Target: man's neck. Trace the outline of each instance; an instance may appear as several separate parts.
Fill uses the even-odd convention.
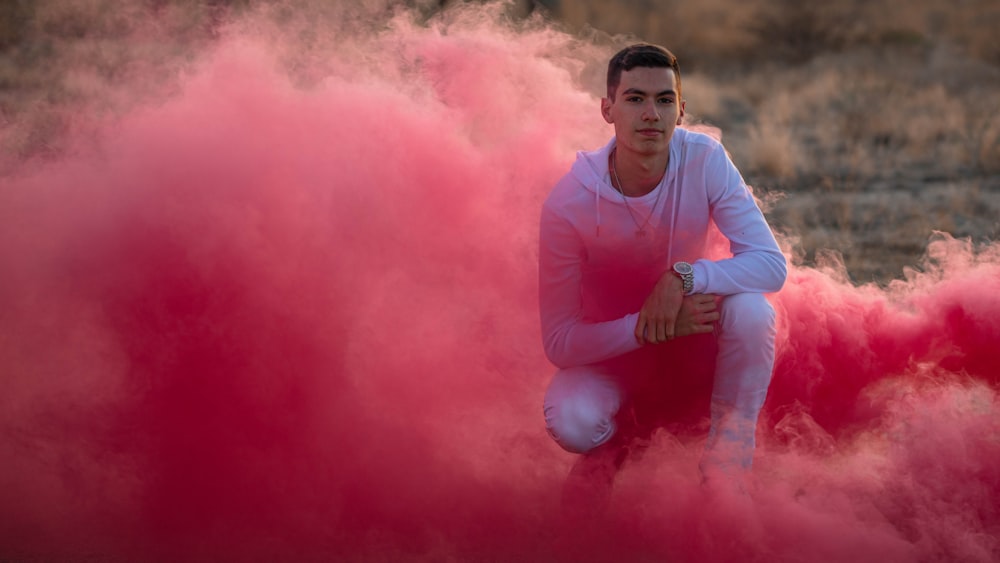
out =
[[[669,151],[665,151],[661,154],[644,155],[621,150],[616,147],[612,155],[613,162],[610,163],[617,175],[613,180],[622,184],[616,187],[626,196],[637,197],[650,193],[660,182],[665,174],[669,159]]]

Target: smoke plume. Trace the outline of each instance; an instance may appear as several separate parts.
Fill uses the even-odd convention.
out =
[[[180,74],[170,95],[99,120],[95,135],[76,136],[63,159],[25,164],[0,181],[0,560],[551,560],[559,557],[556,526],[560,488],[573,459],[546,437],[539,405],[552,368],[542,354],[537,315],[537,219],[541,202],[578,151],[607,141],[589,75],[613,49],[566,35],[538,20],[506,24],[499,6],[450,11],[424,22],[410,12],[371,8],[335,14],[339,26],[308,28],[309,14],[286,14],[283,29],[253,18],[231,24]],[[935,234],[923,264],[887,287],[852,285],[835,257],[818,267],[792,266],[786,289],[773,296],[780,323],[777,367],[761,428],[750,503],[704,498],[696,468],[703,442],[659,432],[642,456],[625,463],[607,517],[606,535],[592,538],[594,560],[769,561],[991,561],[1000,556],[1000,358],[1000,249]]]

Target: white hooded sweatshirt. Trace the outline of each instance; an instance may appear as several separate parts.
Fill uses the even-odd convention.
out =
[[[544,347],[550,362],[561,368],[591,364],[614,358],[640,348],[633,335],[640,308],[657,282],[677,260],[693,263],[695,293],[722,295],[777,292],[786,278],[786,260],[744,181],[720,143],[707,135],[678,128],[671,137],[669,165],[661,183],[647,195],[626,200],[610,183],[608,161],[615,139],[599,150],[579,153],[571,171],[558,182],[545,202],[541,213],[539,269],[540,309]],[[731,258],[710,261],[706,255],[708,238],[712,222],[730,242]]]

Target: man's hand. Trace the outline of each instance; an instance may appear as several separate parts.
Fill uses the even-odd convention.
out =
[[[661,278],[652,292],[647,298],[640,312],[635,331],[636,340],[640,344],[654,344],[661,343],[679,336],[712,332],[714,322],[720,318],[715,296],[706,294],[683,295],[681,280],[671,272],[667,272]]]
[[[635,338],[640,345],[648,343],[661,343],[674,338],[676,331],[675,325],[679,315],[684,298],[682,289],[683,285],[681,280],[671,272],[667,272],[661,278],[645,301],[640,311],[635,331]]]
[[[712,332],[714,328],[714,323],[720,319],[720,314],[717,309],[718,303],[716,296],[709,294],[696,294],[685,296],[675,324],[675,337]]]

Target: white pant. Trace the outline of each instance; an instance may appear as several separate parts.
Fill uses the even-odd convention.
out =
[[[757,418],[765,399],[774,364],[775,312],[762,294],[746,293],[724,297],[720,305],[720,319],[716,333],[718,352],[711,396],[711,425],[705,455],[704,463],[719,468],[737,467],[749,470],[753,456]],[[622,376],[603,365],[586,365],[558,370],[547,389],[543,408],[548,432],[562,448],[574,453],[585,453],[605,443],[613,437],[617,429],[615,418],[627,393]],[[663,373],[662,377],[684,377],[684,373]]]

